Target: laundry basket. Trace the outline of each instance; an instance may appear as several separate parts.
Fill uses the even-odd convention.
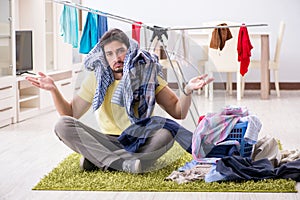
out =
[[[237,123],[231,131],[227,138],[224,140],[235,140],[239,142],[240,144],[240,155],[243,157],[250,157],[252,153],[253,145],[248,143],[244,140],[244,136],[247,128],[248,122],[240,122],[242,123]]]

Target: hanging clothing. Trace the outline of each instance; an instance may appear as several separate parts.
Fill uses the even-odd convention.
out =
[[[246,26],[241,26],[239,30],[238,41],[237,48],[238,56],[238,60],[240,63],[240,74],[243,76],[247,73],[249,64],[250,64],[251,50],[253,47],[250,41],[250,40]]]
[[[80,42],[80,45],[79,52],[83,54],[88,54],[93,47],[97,44],[98,40],[97,24],[98,18],[96,14],[89,12],[87,15],[85,24]]]
[[[232,38],[232,35],[229,28],[215,28],[212,33],[212,35],[210,43],[210,48],[216,49],[220,49],[220,51],[224,48],[225,44],[226,41]],[[221,24],[217,25],[219,26],[227,26],[226,22]]]
[[[137,23],[135,24],[132,24],[132,39],[136,40],[140,45],[140,32],[141,26],[137,25],[136,24],[143,24],[142,23],[142,22],[134,22]]]
[[[74,49],[78,47],[78,12],[76,8],[65,5],[64,4],[63,10],[60,17],[60,35],[63,36],[64,42],[65,42],[72,45]]]
[[[97,27],[97,34],[98,40],[101,38],[104,33],[108,31],[107,18],[107,17],[99,15],[98,14],[98,18],[97,22],[98,20]]]

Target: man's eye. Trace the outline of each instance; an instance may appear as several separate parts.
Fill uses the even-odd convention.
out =
[[[123,49],[119,49],[119,53],[124,53],[126,50],[122,48]]]
[[[114,54],[111,52],[107,52],[106,55],[108,57],[110,57]]]

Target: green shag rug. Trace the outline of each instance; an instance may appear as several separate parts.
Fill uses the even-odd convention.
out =
[[[157,164],[162,165],[167,163],[171,163],[162,169],[142,174],[130,174],[123,172],[118,172],[98,171],[90,172],[80,171],[79,164],[80,155],[75,153],[70,155],[38,183],[32,190],[51,190],[86,191],[130,191],[173,192],[257,192],[280,193],[286,193],[297,192],[296,187],[296,182],[292,180],[279,179],[275,180],[270,179],[259,181],[232,182],[210,183],[206,183],[202,180],[188,183],[179,184],[173,181],[165,181],[164,179],[171,174],[172,171],[176,170],[192,159],[190,155],[182,151],[178,145],[174,145],[174,147],[158,160]]]

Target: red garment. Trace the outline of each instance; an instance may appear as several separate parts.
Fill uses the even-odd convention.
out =
[[[243,76],[247,73],[249,64],[250,62],[251,50],[253,47],[251,44],[246,26],[241,26],[239,31],[238,40],[237,50],[238,52],[238,60],[240,63],[240,74]]]
[[[140,32],[141,26],[133,24],[132,25],[132,38],[138,42],[140,45]],[[142,24],[142,22],[134,22],[137,24]]]

